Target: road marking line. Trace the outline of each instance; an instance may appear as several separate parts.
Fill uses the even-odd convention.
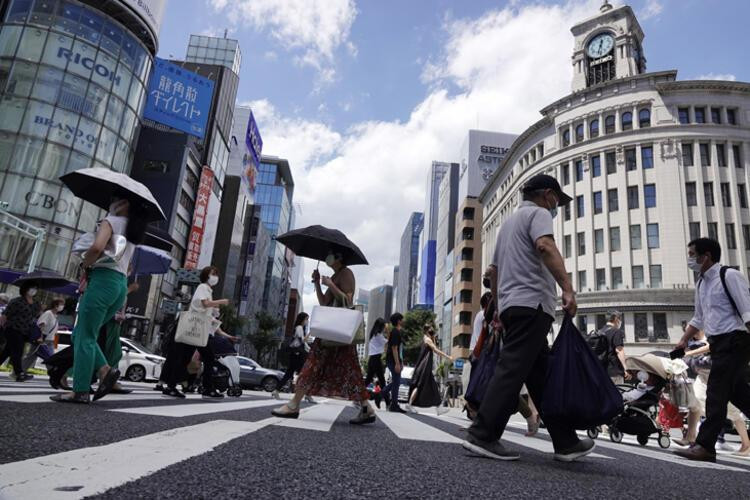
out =
[[[278,401],[274,400],[239,400],[241,401],[211,402],[206,402],[187,404],[177,404],[161,406],[151,406],[131,408],[120,408],[108,410],[115,412],[170,417],[183,417],[233,411],[269,406],[278,405]],[[196,396],[197,399],[202,396]]]
[[[405,414],[382,412],[378,412],[378,416],[383,423],[400,439],[460,444],[463,440],[448,433],[410,417]]]
[[[115,401],[119,402],[153,400],[165,400],[161,393],[154,392],[153,394],[139,394],[135,393],[127,394],[110,394],[100,401],[104,402]],[[0,401],[20,403],[53,403],[46,394],[33,394],[31,395],[0,395]],[[201,399],[201,395],[190,394],[186,396],[189,399]]]
[[[106,445],[79,449],[7,464],[0,465],[0,497],[9,499],[24,498],[42,498],[46,500],[69,499],[78,499],[98,494],[151,474],[174,464],[211,451],[218,446],[267,426],[272,419],[256,422],[218,420],[159,432]]]
[[[277,418],[273,424],[278,426],[318,431],[329,432],[333,424],[337,419],[346,406],[341,405],[318,404],[312,407],[302,410],[298,419],[285,419]]]

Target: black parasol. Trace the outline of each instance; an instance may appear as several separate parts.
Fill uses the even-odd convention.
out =
[[[293,230],[277,237],[276,240],[284,245],[299,256],[321,261],[325,260],[330,250],[341,253],[343,262],[345,266],[358,265],[369,265],[368,261],[360,249],[339,230],[330,229],[320,225],[314,225],[306,228]]]

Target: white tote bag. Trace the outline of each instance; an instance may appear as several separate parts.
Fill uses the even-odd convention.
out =
[[[175,334],[175,342],[177,342],[197,347],[203,347],[207,345],[209,334],[212,329],[213,319],[204,313],[189,310],[181,312]]]
[[[355,336],[363,321],[363,316],[360,311],[345,308],[333,307],[315,306],[310,317],[310,335],[316,338],[347,345],[352,344]]]

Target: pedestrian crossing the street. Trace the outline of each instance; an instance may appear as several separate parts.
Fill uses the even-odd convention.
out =
[[[198,395],[189,395],[185,401],[166,399],[147,384],[124,384],[134,393],[125,395],[110,395],[86,409],[122,415],[145,416],[167,419],[175,424],[170,429],[99,446],[87,447],[0,465],[0,498],[81,498],[106,491],[146,476],[190,458],[210,453],[217,447],[243,436],[275,428],[286,428],[335,435],[353,414],[351,404],[345,401],[317,398],[315,404],[303,406],[299,419],[283,419],[270,416],[270,409],[284,403],[270,397],[269,393],[248,391],[239,398],[226,398],[219,403],[202,401]],[[414,443],[425,442],[457,448],[465,437],[470,422],[455,409],[438,417],[431,408],[417,415],[392,413],[377,410],[377,421],[372,427],[386,430],[397,439]],[[750,460],[720,454],[716,464],[685,461],[651,443],[648,447],[639,446],[628,436],[619,445],[604,438],[597,439],[597,451],[583,460],[607,463],[626,454],[637,460],[654,460],[674,466],[723,472],[750,473]],[[0,382],[0,404],[34,405],[35,411],[43,411],[47,405],[60,405],[49,400],[49,395],[58,392],[48,387],[46,379],[38,378],[22,385],[1,377]],[[502,439],[523,453],[552,453],[552,446],[547,433],[542,429],[535,438],[524,437],[525,421],[514,416]],[[268,416],[249,422],[252,409],[261,409]],[[189,417],[215,415],[216,419],[194,424]],[[457,457],[466,456],[462,449],[454,449]]]

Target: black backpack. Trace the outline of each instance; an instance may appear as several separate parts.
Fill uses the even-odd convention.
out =
[[[609,360],[609,341],[606,335],[606,329],[600,329],[589,333],[586,337],[586,341],[602,365],[606,368]]]

